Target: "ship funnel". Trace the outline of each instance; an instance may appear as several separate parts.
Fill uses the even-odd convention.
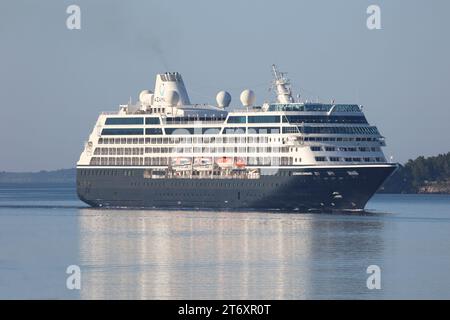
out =
[[[190,105],[190,100],[181,75],[177,72],[170,72],[172,73],[157,74],[156,80],[153,101],[153,106],[173,106],[174,102],[178,106],[186,105]],[[178,98],[174,97],[178,96]],[[172,93],[175,92],[176,94]]]
[[[171,90],[172,91],[167,91],[164,98],[165,98],[166,103],[171,106],[176,106],[178,103],[180,99],[179,95],[177,91]]]

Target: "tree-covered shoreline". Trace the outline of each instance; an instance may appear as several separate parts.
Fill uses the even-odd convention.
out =
[[[414,160],[410,160],[399,168],[384,184],[380,191],[384,193],[425,193],[446,194],[450,194],[450,152],[447,153],[425,158],[427,157],[420,156]]]
[[[0,184],[37,184],[41,183],[70,184],[75,184],[76,176],[76,169],[61,169],[59,170],[48,171],[30,172],[0,172]]]

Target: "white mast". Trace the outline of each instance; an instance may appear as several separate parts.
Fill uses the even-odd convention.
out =
[[[280,103],[293,103],[294,101],[292,94],[289,79],[285,78],[286,73],[279,72],[274,64],[272,65],[272,69],[274,76],[274,80],[273,85],[274,85],[277,96],[277,102]]]

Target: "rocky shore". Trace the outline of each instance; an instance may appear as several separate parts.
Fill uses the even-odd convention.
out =
[[[422,194],[450,194],[450,180],[442,182],[428,182],[424,185],[420,187],[417,193]]]

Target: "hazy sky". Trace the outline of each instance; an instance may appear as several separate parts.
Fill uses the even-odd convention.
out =
[[[271,97],[268,89],[271,78],[270,65],[275,62],[282,71],[288,71],[295,92],[306,98],[328,102],[334,98],[336,102],[362,104],[369,121],[378,127],[387,140],[386,154],[401,162],[419,155],[431,155],[450,151],[449,127],[450,115],[450,24],[448,20],[450,1],[311,0],[305,1],[231,1],[132,1],[72,1],[50,0],[35,1],[3,0],[0,4],[0,98],[2,109],[0,119],[0,170],[17,171],[74,167],[100,111],[116,110],[118,104],[127,102],[130,96],[135,100],[142,89],[153,89],[155,73],[167,71],[182,72],[192,102],[214,102],[217,91],[224,89],[232,92],[233,104],[239,104],[239,91],[248,87],[254,90],[259,103]],[[381,6],[382,30],[369,30],[366,26],[366,9],[371,3]],[[68,30],[66,26],[66,9],[71,3],[81,6],[81,30]]]

